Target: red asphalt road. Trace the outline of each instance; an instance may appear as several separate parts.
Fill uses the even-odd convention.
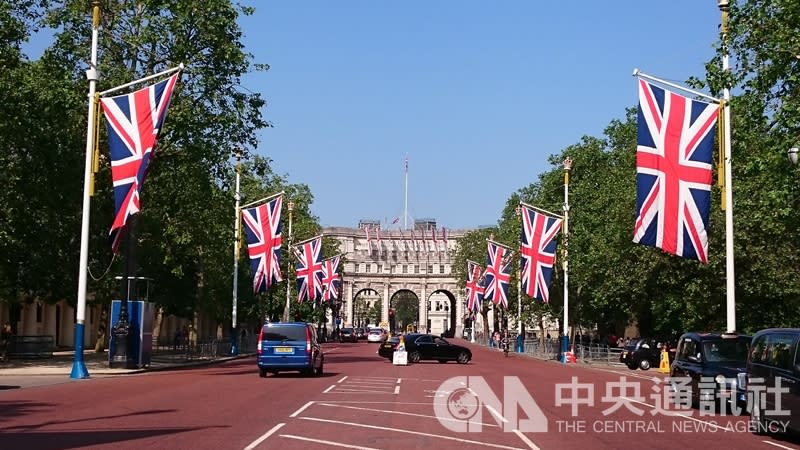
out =
[[[474,361],[467,365],[428,363],[397,367],[376,355],[377,344],[327,344],[324,377],[310,378],[288,373],[259,379],[254,356],[209,367],[77,381],[49,386],[0,391],[0,449],[66,449],[70,448],[161,449],[301,449],[352,448],[399,449],[418,448],[457,449],[584,449],[655,448],[800,449],[797,441],[754,436],[746,430],[747,417],[700,416],[697,410],[667,413],[653,415],[653,376],[662,379],[657,373],[607,368],[591,368],[512,356],[505,358],[500,352],[472,345]],[[482,376],[502,401],[504,376],[518,376],[547,420],[547,433],[504,431],[484,408],[482,432],[459,433],[446,429],[434,415],[434,402],[446,404],[450,392],[436,392],[443,381],[455,376]],[[603,411],[615,406],[620,391],[607,392],[607,383],[619,383],[623,375],[629,383],[639,383],[639,402],[626,402],[614,411]],[[581,396],[594,405],[576,405],[577,417],[572,414],[570,383],[574,376],[584,387]],[[556,405],[556,384],[563,384],[562,405]],[[627,408],[639,408],[641,416]],[[637,397],[631,389],[626,397]],[[592,397],[585,395],[591,385]]]

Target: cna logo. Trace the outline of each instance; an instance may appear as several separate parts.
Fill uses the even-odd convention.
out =
[[[501,401],[482,376],[458,376],[446,380],[438,387],[438,392],[448,394],[445,402],[434,401],[434,413],[441,425],[454,432],[482,432],[484,410],[488,410],[496,423],[506,432],[548,432],[548,420],[517,376],[505,376],[503,384],[503,400]],[[526,418],[519,418],[518,413],[521,409]]]

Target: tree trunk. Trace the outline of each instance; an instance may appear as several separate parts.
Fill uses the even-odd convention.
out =
[[[159,341],[162,325],[163,324],[164,310],[162,306],[158,306],[154,320],[152,334],[153,332],[153,342],[157,344]]]

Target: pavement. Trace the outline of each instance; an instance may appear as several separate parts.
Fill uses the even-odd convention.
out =
[[[152,356],[149,366],[134,368],[122,368],[118,362],[111,368],[107,351],[99,353],[92,350],[84,352],[84,363],[90,376],[95,375],[124,375],[174,369],[185,367],[207,365],[236,359],[253,357],[253,354],[243,354],[236,356],[200,359],[187,359],[184,354],[171,355],[167,354],[159,354]],[[59,351],[53,353],[53,358],[12,359],[8,361],[0,362],[0,376],[21,376],[70,375],[75,362],[75,356],[74,351]]]

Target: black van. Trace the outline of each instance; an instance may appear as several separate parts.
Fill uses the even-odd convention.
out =
[[[800,328],[761,329],[753,338],[747,365],[747,388],[749,396],[750,426],[751,431],[756,434],[763,434],[783,432],[789,430],[800,431],[800,348]],[[776,403],[776,384],[783,391]]]

